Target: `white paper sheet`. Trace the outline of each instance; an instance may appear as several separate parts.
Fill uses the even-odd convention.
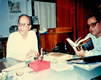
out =
[[[61,71],[68,70],[73,70],[73,65],[66,64],[61,62],[56,63],[58,64],[51,64],[51,68],[57,71]]]

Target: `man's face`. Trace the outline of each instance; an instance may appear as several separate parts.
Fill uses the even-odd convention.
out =
[[[31,27],[31,25],[29,25],[29,21],[30,22],[28,18],[29,17],[23,16],[19,19],[18,26],[19,33],[23,36],[26,36]]]
[[[90,27],[89,28],[89,32],[93,35],[98,38],[101,36],[101,26],[99,22],[98,23],[95,17],[92,17],[88,19],[87,22],[87,23]]]

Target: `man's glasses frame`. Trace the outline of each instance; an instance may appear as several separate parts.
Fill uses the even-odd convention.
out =
[[[90,24],[89,23],[86,27],[88,28],[86,29],[90,29],[90,25],[92,28],[96,27],[96,24],[99,22],[94,22]]]
[[[22,27],[21,26],[23,25],[25,27],[29,26],[30,24],[18,22],[18,26]]]

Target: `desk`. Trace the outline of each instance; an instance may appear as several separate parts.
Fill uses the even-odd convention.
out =
[[[64,42],[62,43],[67,43],[68,47],[68,49],[71,47],[68,43],[66,39],[66,38],[70,37],[68,38],[74,39],[72,38],[73,34],[72,31],[73,33],[72,27],[64,27],[62,28],[55,28],[47,29],[48,33],[46,34],[40,34],[40,43],[42,48],[43,46],[43,49],[47,52],[51,52],[54,47],[57,43]]]
[[[101,75],[101,66],[94,69],[90,71],[85,70],[81,68],[79,68],[75,66],[73,70],[67,70],[59,72],[56,71],[52,69],[48,70],[45,72],[44,71],[40,73],[38,73],[38,74],[34,72],[30,73],[32,75],[28,76],[30,75],[25,75],[27,76],[23,78],[26,78],[22,80],[89,80],[97,76]],[[6,59],[1,59],[0,61],[2,61],[6,67],[8,67],[15,64],[19,63],[20,62],[10,58],[4,58]],[[15,70],[11,71],[7,74],[9,75],[10,74],[16,75],[14,73],[17,71]],[[9,78],[8,80],[10,80]],[[43,75],[45,76],[42,76]]]

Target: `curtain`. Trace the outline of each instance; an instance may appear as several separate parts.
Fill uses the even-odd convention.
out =
[[[35,15],[36,16],[38,16],[39,23],[40,25],[40,29],[47,28],[45,29],[50,28],[56,28],[56,3],[43,2],[39,1],[34,1]]]
[[[91,10],[89,6],[88,8],[86,1],[81,0],[77,0],[76,4],[77,2],[76,7],[76,22],[77,20],[76,24],[77,28],[76,26],[77,32],[76,30],[77,34],[77,38],[82,37],[80,38],[84,38],[88,33],[89,32],[86,27],[87,23],[86,19],[87,17],[91,12]]]
[[[90,15],[91,9],[88,5],[90,4],[86,3],[89,1],[83,0],[56,0],[57,6],[57,27],[73,27],[73,40],[75,41],[77,38],[82,37],[83,38],[87,35],[88,31],[86,28],[87,22],[86,23],[86,18],[88,15],[89,13]]]
[[[75,17],[75,0],[56,0],[57,6],[57,27],[73,27],[73,40],[76,40],[76,30]]]

